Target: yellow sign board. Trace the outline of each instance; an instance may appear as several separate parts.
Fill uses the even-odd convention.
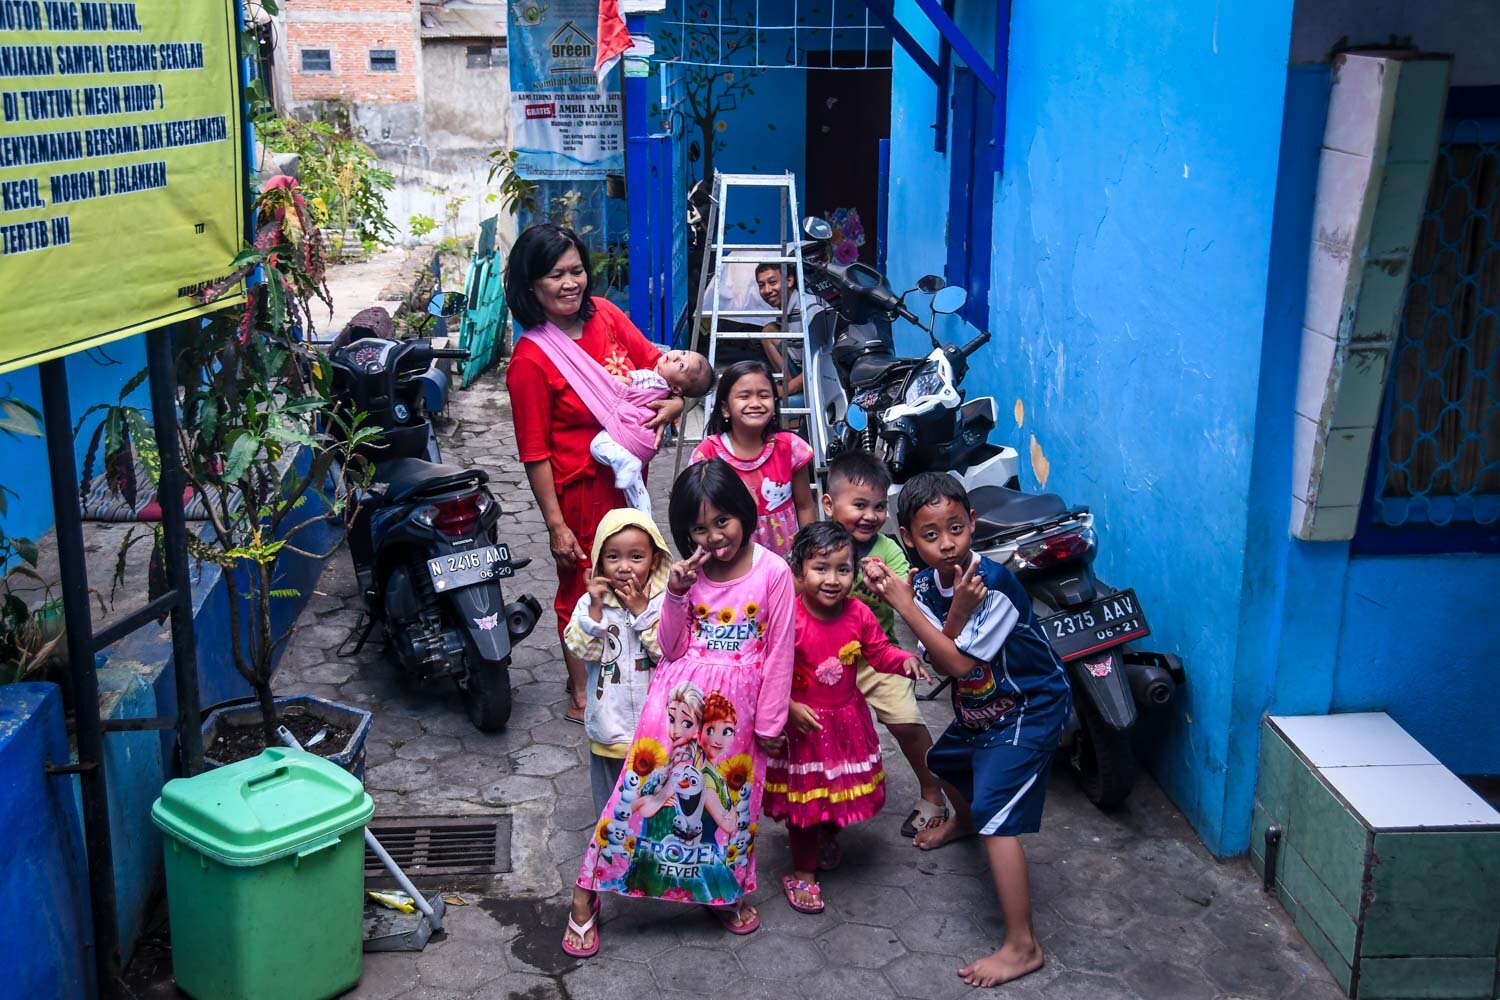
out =
[[[241,302],[242,294],[227,295],[206,307],[193,295],[224,273],[243,242],[245,187],[236,0],[135,0],[126,3],[79,0],[0,0],[0,349],[0,372],[24,367]]]

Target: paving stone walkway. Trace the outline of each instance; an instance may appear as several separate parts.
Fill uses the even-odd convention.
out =
[[[404,693],[373,643],[357,658],[339,658],[334,652],[358,619],[359,603],[346,552],[328,566],[277,679],[279,691],[313,693],[374,710],[366,779],[380,818],[508,814],[513,821],[512,873],[460,887],[469,905],[449,909],[448,933],[419,954],[368,954],[354,998],[384,998],[667,998],[904,997],[940,1000],[974,995],[953,973],[959,965],[998,946],[1000,916],[980,849],[973,841],[921,855],[896,832],[915,795],[915,782],[887,737],[891,805],[878,818],[845,834],[847,865],[824,880],[828,909],[818,917],[795,913],[776,889],[788,860],[785,836],[775,824],[765,824],[759,862],[761,931],[733,937],[697,908],[604,899],[601,955],[580,963],[558,950],[567,896],[593,822],[583,729],[564,720],[564,681],[550,608],[553,584],[544,526],[516,457],[509,410],[499,377],[493,376],[455,397],[443,436],[446,461],[485,467],[503,507],[502,540],[535,562],[512,585],[531,590],[548,611],[533,636],[517,649],[512,674],[515,708],[507,731],[486,735],[473,729],[452,692]],[[1333,1000],[1341,995],[1281,910],[1263,895],[1247,862],[1215,862],[1153,782],[1144,779],[1125,810],[1107,816],[1090,806],[1061,768],[1054,777],[1041,833],[1028,838],[1037,931],[1049,962],[1042,971],[990,995],[1059,1000]],[[653,481],[662,511],[672,466],[669,451],[658,462]],[[946,704],[938,701],[925,708],[935,733],[945,722]]]

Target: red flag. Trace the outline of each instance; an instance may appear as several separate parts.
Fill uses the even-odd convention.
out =
[[[608,75],[633,43],[619,6],[619,0],[600,0],[597,29],[598,41],[596,51],[595,69],[601,90],[607,90],[606,80]]]

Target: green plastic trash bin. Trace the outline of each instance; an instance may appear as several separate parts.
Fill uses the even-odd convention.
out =
[[[373,803],[359,781],[342,769],[308,752],[274,747],[255,758],[167,783],[151,814],[163,834],[174,974],[178,987],[201,1000],[237,1000],[241,998],[297,1000],[331,997],[357,984],[362,968],[363,828],[373,813]]]

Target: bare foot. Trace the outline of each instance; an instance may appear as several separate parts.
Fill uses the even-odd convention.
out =
[[[585,720],[585,705],[570,702],[569,706],[565,711],[565,717],[571,721],[581,723]]]
[[[963,822],[956,818],[950,818],[940,823],[919,831],[913,840],[914,845],[924,851],[937,849],[957,840],[973,836],[975,832],[971,823]]]
[[[958,970],[957,974],[970,986],[983,988],[996,986],[1025,976],[1042,968],[1044,964],[1044,956],[1038,944],[1034,940],[1027,946],[1018,946],[1007,943],[999,950]]]

